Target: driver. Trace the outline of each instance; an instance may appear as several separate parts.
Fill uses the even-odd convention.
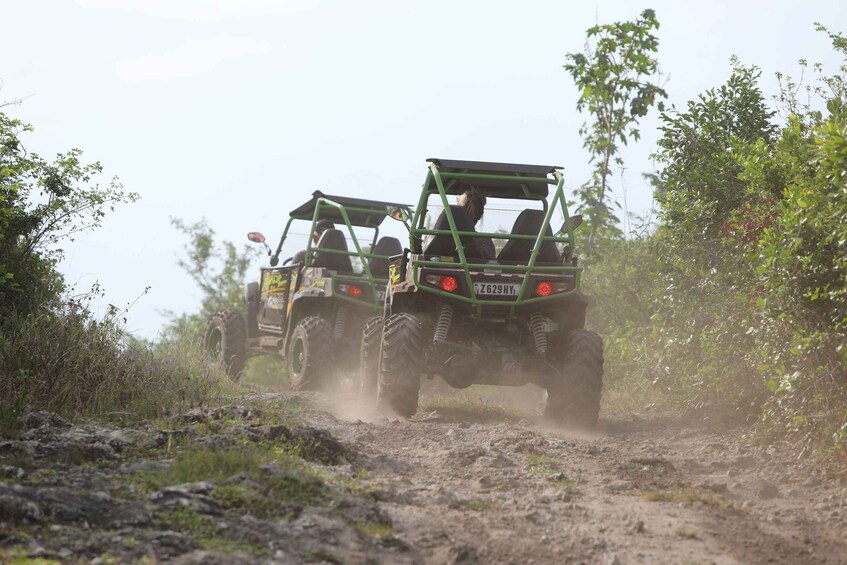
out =
[[[464,208],[471,220],[474,226],[481,221],[484,213],[484,208],[487,202],[486,196],[476,187],[472,186],[461,195],[458,200],[458,205]],[[492,239],[475,237],[474,239],[480,251],[490,260],[495,258],[496,254],[495,246]]]
[[[313,246],[317,245],[322,235],[326,230],[335,229],[335,225],[331,221],[324,219],[325,220],[320,220],[316,223],[315,228],[312,234],[312,242]],[[306,257],[306,250],[301,250],[294,255],[292,262],[297,263],[304,264]]]

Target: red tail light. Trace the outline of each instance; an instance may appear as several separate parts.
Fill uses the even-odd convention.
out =
[[[544,297],[550,296],[555,291],[553,283],[546,281],[542,281],[536,284],[535,293],[537,296]]]
[[[360,286],[352,284],[337,284],[336,289],[340,292],[349,296],[353,298],[360,298],[363,296],[364,292],[363,288]]]
[[[438,282],[438,286],[443,290],[447,292],[453,292],[459,288],[459,284],[457,278],[453,276],[442,276]]]

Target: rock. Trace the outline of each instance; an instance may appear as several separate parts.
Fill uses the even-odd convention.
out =
[[[27,474],[22,468],[11,465],[2,465],[0,468],[0,478],[11,480],[20,480]]]
[[[769,481],[761,480],[757,485],[756,490],[756,494],[759,499],[766,500],[775,498],[780,496],[780,492],[777,486]]]
[[[479,562],[479,557],[478,553],[474,547],[467,544],[458,544],[451,547],[448,552],[448,562],[457,565],[471,565]]]
[[[197,513],[204,514],[217,515],[221,513],[221,509],[217,502],[208,496],[213,487],[208,483],[201,482],[197,483],[191,483],[165,488],[150,495],[148,500],[161,507],[167,509],[173,509],[184,508]]]
[[[496,452],[492,455],[482,459],[484,467],[495,468],[503,468],[512,467],[516,464],[512,460],[508,458],[499,452]]]
[[[43,516],[39,507],[35,504],[27,500],[11,495],[0,495],[0,522],[4,521],[30,523],[39,523],[43,521]]]
[[[603,560],[603,565],[621,565],[621,561],[616,554],[607,554]]]
[[[68,422],[56,414],[43,411],[35,411],[25,414],[22,420],[23,427],[28,430],[48,428],[57,428],[66,429],[72,427]]]
[[[645,529],[644,521],[638,519],[631,522],[629,526],[629,532],[635,534],[639,534],[644,533]]]
[[[167,531],[158,534],[150,539],[149,542],[157,559],[164,561],[171,560],[178,556],[188,553],[199,548],[197,544],[189,535],[172,531]]]
[[[467,429],[471,427],[471,424],[467,422],[462,422],[459,424],[459,428],[462,429]]]
[[[197,550],[177,557],[173,562],[174,565],[249,565],[256,562],[256,557],[240,552],[223,554],[219,554],[203,550]]]

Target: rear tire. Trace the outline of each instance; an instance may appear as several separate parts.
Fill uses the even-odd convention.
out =
[[[328,371],[331,365],[329,361],[332,355],[332,331],[328,322],[317,316],[311,316],[303,319],[295,328],[292,333],[288,353],[288,366],[289,386],[293,391],[317,390],[323,387],[328,379]]]
[[[375,405],[379,381],[379,371],[380,349],[384,324],[383,317],[373,317],[366,321],[363,328],[360,355],[361,402],[371,407]]]
[[[237,381],[245,366],[247,355],[246,332],[246,323],[244,318],[241,314],[229,310],[225,310],[214,314],[209,320],[204,335],[204,348],[209,356],[223,365],[226,373],[232,380]]]
[[[562,341],[561,356],[555,361],[561,375],[551,378],[547,388],[547,399],[544,412],[546,416],[560,424],[589,430],[596,426],[599,414],[603,373],[603,343],[599,335],[591,330],[578,329],[567,332]]]
[[[417,411],[420,387],[420,378],[424,356],[424,346],[420,321],[414,316],[407,314],[394,314],[387,319],[382,337],[377,402],[379,410],[389,411],[406,418],[411,417]]]

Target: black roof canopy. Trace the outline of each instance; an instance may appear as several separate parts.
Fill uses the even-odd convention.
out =
[[[388,208],[395,207],[403,208],[408,211],[410,207],[405,204],[371,200],[324,194],[320,191],[315,191],[309,201],[291,211],[289,217],[305,220],[312,220],[317,207],[318,199],[322,198],[331,201],[344,207],[351,224],[354,226],[375,228],[380,225],[388,213]],[[317,220],[327,220],[340,224],[345,224],[342,215],[334,206],[322,206]]]
[[[457,195],[462,193],[473,186],[481,190],[489,196],[504,198],[525,198],[524,185],[528,190],[530,197],[539,198],[546,198],[549,193],[549,175],[562,167],[554,166],[474,161],[466,161],[431,158],[426,161],[433,163],[441,173],[477,173],[506,176],[535,177],[538,181],[512,181],[504,179],[462,179],[444,178],[445,191],[449,194]]]

